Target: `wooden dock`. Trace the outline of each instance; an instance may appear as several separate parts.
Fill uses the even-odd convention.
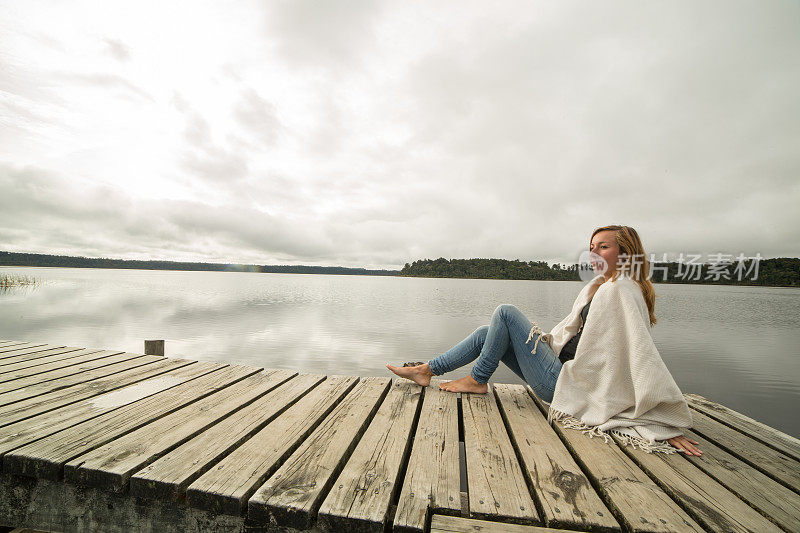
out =
[[[328,376],[111,351],[0,340],[0,525],[55,531],[266,531],[533,532],[561,530],[598,531],[800,531],[800,441],[700,396],[687,394],[695,424],[689,436],[700,442],[703,457],[649,454],[546,423],[544,407],[526,386],[498,384],[487,395],[457,395],[386,377]]]

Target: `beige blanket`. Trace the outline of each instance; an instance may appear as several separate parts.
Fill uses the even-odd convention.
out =
[[[692,421],[688,406],[677,385],[663,362],[651,336],[648,310],[638,284],[626,276],[613,281],[603,282],[603,276],[598,276],[581,291],[570,314],[548,334],[539,337],[551,345],[557,354],[580,326],[580,311],[589,300],[594,286],[599,285],[594,295],[574,359],[565,363],[557,381],[548,419],[561,422],[564,427],[581,430],[590,437],[601,436],[608,441],[612,432],[626,444],[651,452],[673,453],[678,451],[666,442],[658,442],[683,434],[683,429],[691,427]]]

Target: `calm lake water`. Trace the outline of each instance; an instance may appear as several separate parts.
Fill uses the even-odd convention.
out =
[[[0,272],[34,276],[42,282],[37,287],[0,291],[0,338],[142,352],[144,339],[166,339],[166,355],[326,374],[389,375],[383,364],[428,359],[450,347],[488,320],[497,304],[512,302],[547,331],[568,314],[583,282],[432,279],[352,276],[0,267]],[[685,285],[657,285],[656,314],[660,322],[652,331],[658,349],[682,391],[698,393],[796,436],[800,433],[800,419],[794,410],[800,401],[800,289]],[[518,383],[518,378],[502,364],[492,381]],[[445,377],[461,377],[462,371]]]

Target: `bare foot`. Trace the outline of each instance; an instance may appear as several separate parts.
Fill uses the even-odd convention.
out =
[[[427,362],[417,366],[403,367],[398,367],[387,364],[386,367],[398,376],[411,380],[417,384],[425,387],[429,385],[433,375]]]
[[[440,389],[451,392],[482,393],[484,394],[488,392],[487,384],[478,383],[470,374],[466,376],[452,381],[441,383],[439,386]]]

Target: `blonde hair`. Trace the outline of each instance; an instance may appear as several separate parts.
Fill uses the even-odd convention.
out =
[[[625,254],[625,260],[619,266],[611,279],[612,283],[622,274],[626,274],[638,283],[648,309],[650,325],[654,326],[657,322],[654,312],[656,294],[652,283],[649,278],[650,265],[645,253],[641,239],[634,228],[621,225],[610,225],[595,229],[590,238],[590,242],[596,234],[602,231],[614,231],[616,241],[620,250],[620,258]]]

